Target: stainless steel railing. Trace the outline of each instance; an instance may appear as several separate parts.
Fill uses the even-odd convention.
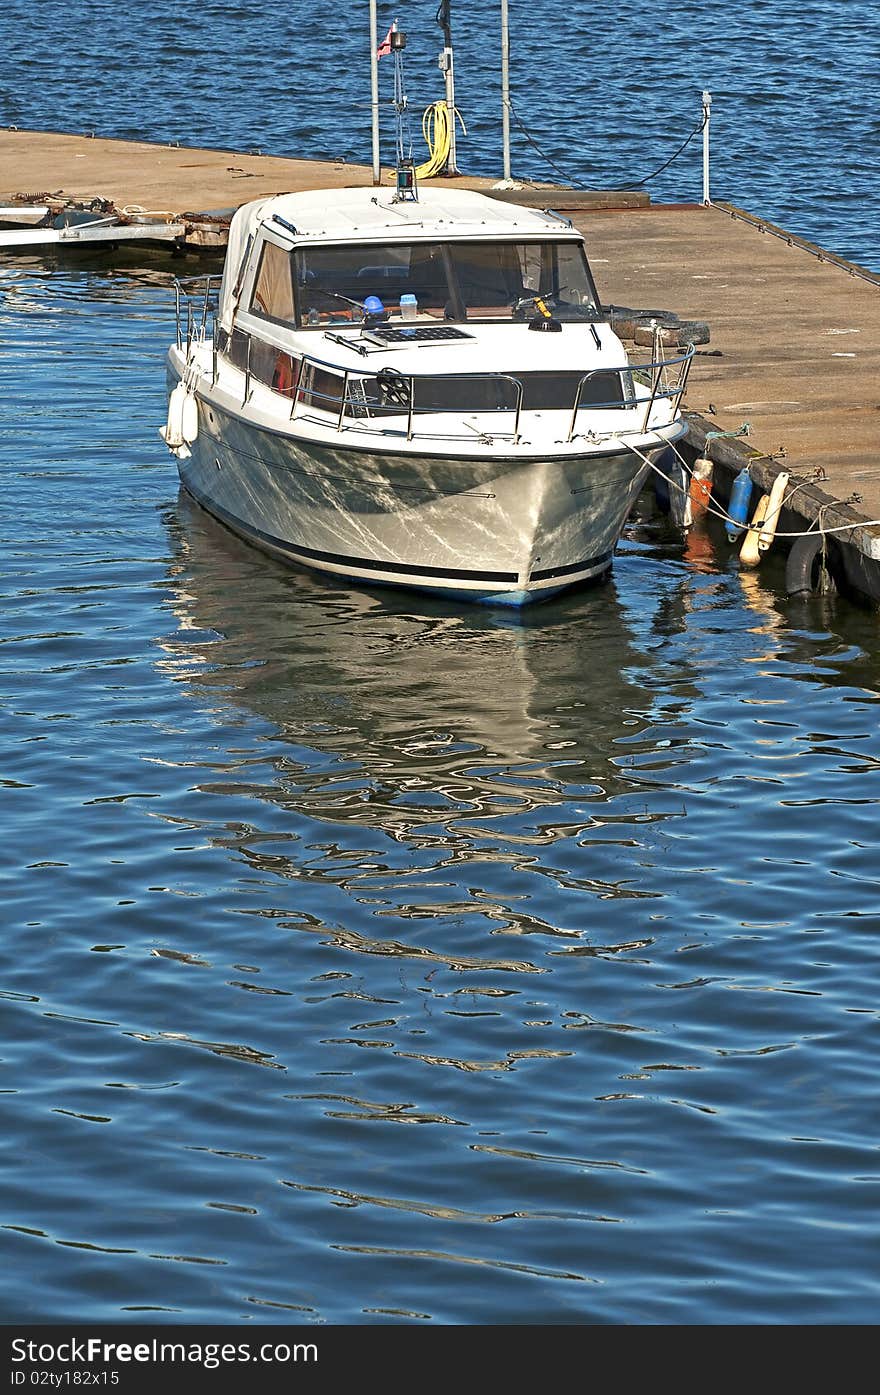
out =
[[[693,344],[674,358],[664,358],[656,341],[650,363],[598,367],[580,376],[569,416],[566,444],[576,438],[579,412],[609,409],[640,409],[642,433],[647,432],[657,403],[669,402],[668,419],[655,424],[661,426],[673,422],[682,402],[695,350]],[[341,433],[347,420],[381,420],[389,415],[389,403],[370,402],[363,385],[379,376],[375,368],[346,368],[312,354],[297,354],[267,338],[265,346],[298,361],[296,382],[282,394],[291,397],[291,421],[310,405],[336,415],[336,430]],[[511,387],[514,401],[510,406],[489,406],[475,409],[482,415],[512,413],[511,431],[492,430],[492,435],[509,436],[515,445],[520,443],[525,384],[514,373],[459,373],[453,374],[403,373],[392,370],[401,395],[390,406],[400,406],[400,415],[406,414],[406,441],[416,436],[415,420],[420,414],[435,417],[445,409],[417,406],[418,383],[492,381]],[[221,278],[220,274],[174,279],[177,348],[188,353],[193,343],[203,344],[210,338],[212,353],[212,382],[218,379],[217,299]],[[586,386],[596,377],[618,376],[623,388],[622,400],[583,403]],[[339,394],[317,391],[306,381],[309,368],[332,375],[340,384]],[[245,363],[239,366],[244,375],[243,406],[252,397],[251,336],[247,335]],[[489,432],[475,427],[479,435],[488,436]],[[438,435],[436,419],[430,435]]]
[[[336,429],[342,431],[347,415],[363,419],[370,416],[370,405],[380,406],[376,416],[389,416],[389,403],[371,404],[362,392],[354,397],[350,391],[351,382],[376,382],[378,375],[375,369],[340,369],[339,365],[305,353],[301,359],[299,373],[291,408],[291,420],[295,416],[300,394],[309,396],[313,406],[315,398],[324,398],[328,405],[325,410],[332,410],[338,405]],[[515,445],[519,443],[524,388],[522,382],[512,374],[499,373],[406,374],[394,370],[394,377],[400,388],[400,399],[390,405],[400,406],[400,414],[407,413],[406,439],[410,442],[415,434],[414,417],[420,414],[438,415],[439,408],[418,408],[416,401],[416,387],[418,383],[491,381],[509,384],[513,390],[514,401],[512,407],[491,407],[484,411],[513,413],[512,431],[508,433],[497,432],[493,434],[510,434]],[[340,395],[318,392],[302,383],[309,367],[324,371],[341,380]],[[348,408],[357,408],[358,412],[347,412]]]
[[[174,278],[176,341],[178,349],[186,348],[187,353],[194,340],[204,341],[207,336],[209,321],[215,317],[220,282],[222,278],[219,273],[188,278]]]
[[[674,419],[683,398],[691,364],[695,351],[694,345],[690,345],[684,354],[677,358],[671,359],[660,358],[643,365],[629,365],[621,371],[623,384],[632,383],[632,395],[624,398],[624,406],[639,407],[643,401],[645,406],[641,430],[647,432],[652,411],[657,400],[667,400],[671,402],[670,419]],[[570,442],[574,438],[578,412],[581,408],[584,387],[595,376],[608,373],[609,369],[601,368],[585,373],[579,381],[572,409],[566,441]],[[635,381],[650,373],[650,393],[647,398],[639,397],[635,390]],[[679,372],[674,378],[670,378],[670,370],[679,366]],[[590,404],[594,409],[596,404]]]
[[[579,379],[570,414],[566,443],[575,438],[578,415],[585,408],[582,399],[585,387],[592,379],[618,375],[624,387],[623,401],[588,403],[587,410],[639,408],[641,412],[641,432],[648,432],[652,412],[658,402],[668,401],[670,406],[667,424],[675,418],[683,398],[695,349],[692,345],[676,358],[659,358],[648,363],[590,370]],[[302,356],[290,419],[296,416],[298,394],[305,392],[315,406],[314,398],[325,398],[327,411],[338,409],[335,429],[342,431],[349,407],[370,408],[363,396],[353,397],[349,389],[352,381],[376,380],[376,370],[340,369],[338,364],[307,354]],[[395,373],[403,389],[399,406],[407,417],[406,438],[411,441],[415,433],[413,421],[419,410],[416,405],[416,387],[419,382],[443,382],[494,381],[512,385],[515,401],[510,408],[483,408],[484,412],[513,412],[512,432],[495,434],[511,434],[514,445],[520,441],[524,391],[523,381],[511,373],[418,374]],[[316,392],[302,386],[308,367],[315,367],[340,379],[339,395]],[[439,409],[423,408],[422,413],[436,416]],[[636,383],[650,390],[639,395]],[[382,416],[387,415],[387,407],[382,407]]]

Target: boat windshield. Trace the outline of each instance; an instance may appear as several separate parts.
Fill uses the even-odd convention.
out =
[[[400,314],[402,297],[415,297],[415,314],[452,321],[485,320],[498,322],[525,321],[544,310],[560,320],[593,320],[599,317],[598,299],[582,245],[574,241],[457,240],[446,242],[404,242],[300,248],[293,253],[296,319],[303,326],[361,321],[366,301],[373,297],[366,309],[375,313]]]

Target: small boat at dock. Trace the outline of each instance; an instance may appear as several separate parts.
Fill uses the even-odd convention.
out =
[[[242,206],[232,218],[223,277],[177,282],[177,335],[167,354],[168,418],[160,433],[176,458],[182,484],[197,502],[240,535],[280,559],[363,584],[400,585],[459,599],[521,606],[607,572],[619,535],[652,463],[686,432],[680,409],[694,346],[666,355],[657,342],[643,363],[629,359],[600,304],[581,234],[556,213],[515,206],[474,192],[431,188],[409,197],[398,189],[369,187],[276,196]]]

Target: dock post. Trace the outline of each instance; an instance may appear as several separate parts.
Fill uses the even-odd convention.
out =
[[[450,144],[444,174],[449,175],[458,174],[456,150],[456,119],[454,73],[454,59],[451,26],[451,0],[441,0],[437,13],[437,21],[443,31],[444,39],[444,47],[439,58],[439,65],[444,74],[446,107]]]
[[[379,148],[379,106],[378,83],[378,44],[377,5],[376,0],[370,0],[370,35],[371,57],[371,104],[372,126],[372,176],[374,185],[381,184],[381,170]]]
[[[508,0],[501,0],[501,38],[502,112],[503,160],[503,178],[506,182],[511,180],[510,138],[509,64],[509,43]]]
[[[703,126],[703,196],[702,201],[704,206],[709,206],[711,202],[710,193],[709,136],[712,96],[708,90],[704,90],[702,94]]]

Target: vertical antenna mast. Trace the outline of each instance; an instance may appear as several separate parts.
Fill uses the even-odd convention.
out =
[[[404,79],[403,52],[406,45],[406,34],[398,29],[396,19],[389,34],[394,64],[394,92],[393,103],[395,108],[397,129],[396,136],[397,151],[396,180],[397,189],[396,200],[416,201],[418,197],[406,92]]]

